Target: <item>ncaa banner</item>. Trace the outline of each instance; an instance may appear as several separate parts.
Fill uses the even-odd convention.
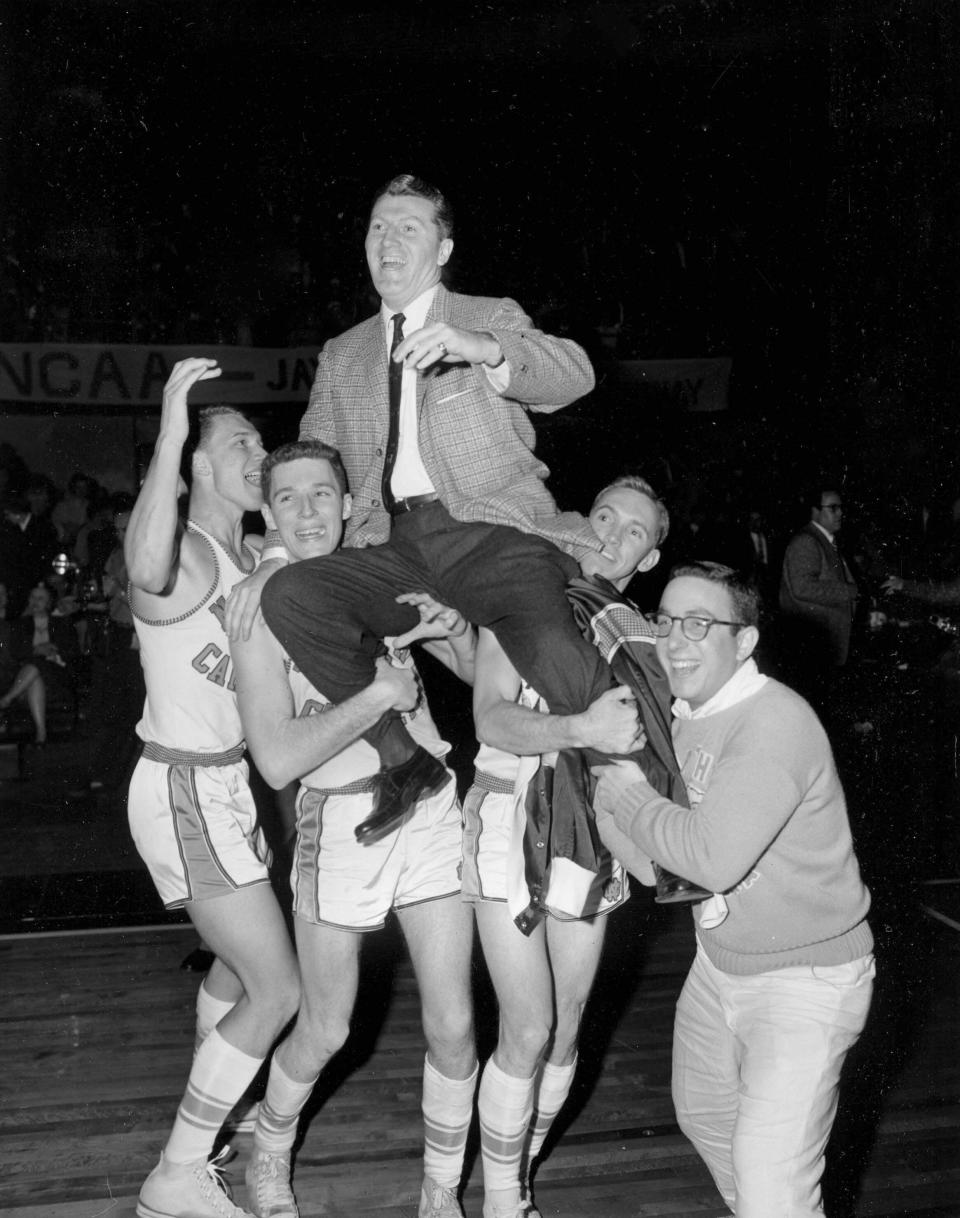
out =
[[[159,407],[162,389],[175,363],[189,356],[203,356],[217,360],[223,372],[216,380],[198,382],[191,390],[191,401],[204,404],[225,400],[238,405],[307,401],[317,365],[317,348],[275,349],[209,345],[159,346],[75,344],[0,344],[0,402],[66,405],[72,404]]]

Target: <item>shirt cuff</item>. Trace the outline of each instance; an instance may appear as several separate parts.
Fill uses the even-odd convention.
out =
[[[501,396],[505,393],[509,386],[511,377],[509,361],[505,360],[494,368],[485,364],[481,365],[485,375],[492,388]]]

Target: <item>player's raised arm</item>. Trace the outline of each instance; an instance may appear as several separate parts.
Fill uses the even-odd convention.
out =
[[[128,574],[133,587],[158,595],[169,587],[178,557],[177,532],[178,527],[177,504],[182,452],[189,430],[187,399],[189,388],[198,381],[218,377],[221,370],[214,359],[194,357],[176,363],[163,391],[160,430],[150,465],[132,512],[125,539],[124,552]]]

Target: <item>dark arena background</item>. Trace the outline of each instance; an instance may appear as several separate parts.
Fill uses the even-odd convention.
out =
[[[597,369],[596,391],[567,409],[534,420],[560,507],[586,511],[596,488],[621,471],[642,472],[664,496],[673,519],[659,574],[631,591],[651,609],[672,563],[695,556],[737,561],[752,516],[770,544],[762,652],[766,672],[783,672],[776,590],[784,545],[808,517],[804,492],[812,484],[843,488],[843,545],[861,590],[843,712],[830,726],[863,872],[872,892],[879,978],[869,1025],[846,1065],[824,1188],[830,1218],[960,1217],[960,844],[958,771],[960,597],[935,609],[884,588],[890,576],[949,584],[960,578],[960,443],[956,421],[960,324],[960,9],[945,0],[632,0],[534,0],[529,3],[349,0],[0,0],[0,484],[7,531],[24,494],[41,483],[55,506],[78,472],[94,487],[90,517],[136,492],[157,435],[161,386],[183,353],[216,354],[226,374],[217,394],[243,405],[270,446],[296,436],[321,345],[376,310],[362,249],[372,194],[392,175],[410,171],[438,184],[453,202],[457,227],[449,284],[466,293],[515,297],[543,329],[581,342]],[[165,913],[128,836],[125,799],[142,696],[138,663],[112,649],[89,537],[86,551],[58,544],[48,579],[75,606],[78,643],[71,696],[48,706],[48,743],[37,747],[25,709],[14,705],[0,720],[0,1079],[0,1214],[18,1218],[128,1218],[176,1110],[190,1056],[197,977],[179,966],[199,944],[184,915]],[[581,1039],[581,1069],[536,1181],[543,1218],[708,1218],[726,1213],[704,1165],[677,1127],[669,1091],[673,1007],[694,950],[689,911],[656,905],[637,884],[606,946]],[[414,976],[394,924],[368,940],[352,1037],[322,1078],[301,1133],[295,1180],[303,1217],[414,1218],[420,1178],[419,1082],[424,1050]],[[467,690],[427,660],[424,679],[464,789],[476,749]],[[497,1010],[478,950],[475,980],[481,1058],[496,1042]],[[475,1136],[468,1155],[464,1210],[479,1218],[483,1186]],[[9,532],[1,533],[0,570],[10,617],[19,612]],[[232,1172],[240,1205],[250,1138],[237,1137]],[[268,828],[283,820],[265,786],[257,791]]]

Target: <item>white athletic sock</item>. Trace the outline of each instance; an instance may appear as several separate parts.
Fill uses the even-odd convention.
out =
[[[466,1144],[472,1114],[478,1067],[464,1080],[451,1079],[440,1073],[425,1056],[422,1091],[422,1108],[424,1123],[424,1173],[433,1181],[452,1191],[456,1190],[461,1178]]]
[[[254,1057],[229,1044],[214,1027],[195,1055],[186,1090],[180,1104],[175,1122],[164,1152],[164,1156],[169,1162],[184,1163],[208,1158],[221,1125],[254,1078],[264,1059]]]
[[[514,1193],[518,1202],[520,1194],[520,1165],[532,1113],[535,1078],[523,1079],[510,1076],[500,1069],[491,1057],[486,1064],[480,1084],[478,1104],[482,1164],[485,1195],[489,1198],[495,1192],[497,1204],[510,1204]]]
[[[282,1068],[275,1054],[270,1067],[265,1097],[261,1102],[255,1133],[255,1144],[257,1148],[273,1153],[284,1153],[290,1150],[295,1140],[300,1113],[310,1097],[319,1075],[310,1081],[302,1083],[288,1076]]]
[[[577,1063],[576,1055],[570,1065],[555,1065],[546,1061],[541,1070],[536,1091],[530,1138],[524,1156],[523,1179],[528,1182],[531,1167],[542,1147],[545,1139],[556,1117],[565,1103],[572,1085]]]
[[[209,1034],[235,1005],[235,1001],[228,1001],[217,998],[208,993],[202,982],[198,990],[196,1005],[196,1018],[194,1054]]]

